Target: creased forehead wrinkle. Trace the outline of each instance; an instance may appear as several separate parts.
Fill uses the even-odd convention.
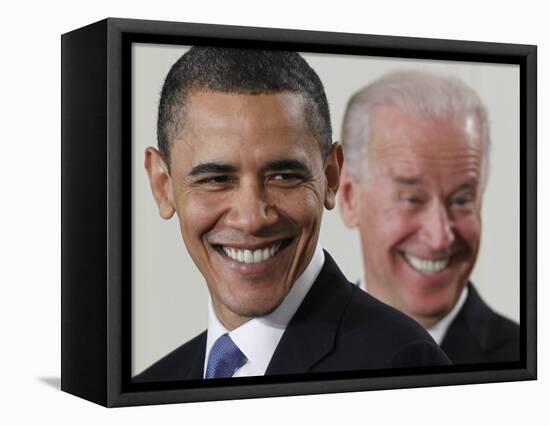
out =
[[[454,122],[436,119],[420,120],[405,113],[393,107],[384,107],[375,112],[376,127],[372,129],[372,139],[369,156],[367,157],[369,176],[379,172],[388,173],[394,176],[403,176],[422,180],[434,173],[442,177],[456,174],[458,178],[462,175],[472,181],[482,182],[484,177],[483,148],[479,137],[472,138],[466,131],[463,123]],[[437,149],[432,148],[437,145]]]

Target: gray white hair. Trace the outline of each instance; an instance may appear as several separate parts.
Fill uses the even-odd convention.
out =
[[[392,72],[375,81],[354,94],[348,102],[343,122],[342,139],[348,172],[358,180],[365,175],[369,141],[371,137],[370,130],[373,125],[372,121],[373,111],[382,106],[394,106],[409,115],[431,119],[459,119],[473,116],[477,117],[481,128],[485,167],[484,184],[488,173],[488,163],[490,140],[488,114],[486,109],[477,93],[457,78],[424,71],[407,70]]]

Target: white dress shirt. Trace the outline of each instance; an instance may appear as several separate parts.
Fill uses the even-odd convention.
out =
[[[227,332],[233,341],[247,358],[245,364],[236,371],[232,377],[256,376],[263,376],[265,373],[277,346],[291,318],[292,318],[321,271],[325,259],[323,251],[318,244],[308,266],[294,284],[281,304],[271,313],[261,317],[253,318],[230,332],[221,324],[216,315],[210,297],[208,303],[208,326],[203,376],[206,372],[209,355],[212,347],[217,339]]]
[[[440,346],[445,336],[450,325],[455,318],[457,316],[465,301],[468,293],[468,286],[465,286],[462,291],[457,302],[450,312],[439,321],[431,327],[426,329],[431,336],[436,342]],[[361,278],[358,282],[358,286],[363,290],[367,292],[366,284]]]

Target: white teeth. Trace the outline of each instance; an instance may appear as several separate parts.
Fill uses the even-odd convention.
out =
[[[279,250],[281,243],[279,242],[268,248],[259,249],[252,251],[247,249],[243,250],[238,249],[230,247],[222,246],[222,248],[225,254],[232,259],[242,263],[259,263],[267,260],[274,256]]]
[[[410,265],[416,270],[424,274],[431,275],[440,272],[446,268],[449,262],[449,256],[443,259],[437,260],[421,259],[407,253],[404,253],[405,257]]]

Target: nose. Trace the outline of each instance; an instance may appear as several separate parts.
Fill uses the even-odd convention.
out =
[[[227,225],[232,228],[237,229],[247,234],[257,234],[264,228],[276,223],[277,219],[277,212],[275,208],[269,201],[268,196],[263,185],[256,182],[242,182],[231,198],[231,203],[230,210],[226,216],[225,220]]]
[[[433,202],[423,216],[422,221],[420,235],[421,240],[434,252],[447,250],[454,241],[455,237],[453,230],[452,220],[449,216],[448,212],[444,205],[438,202]]]

